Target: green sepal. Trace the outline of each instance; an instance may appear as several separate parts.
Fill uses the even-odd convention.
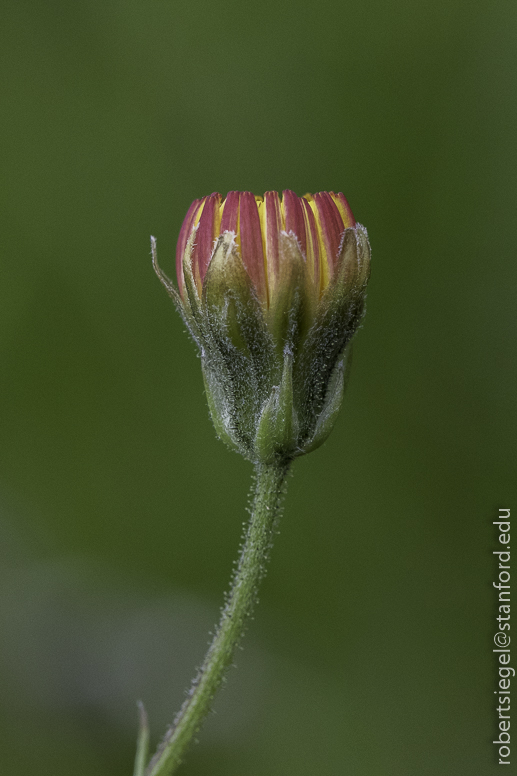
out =
[[[183,276],[186,294],[186,298],[183,301],[183,307],[192,318],[199,331],[200,336],[203,336],[205,328],[204,318],[201,307],[201,301],[193,274],[192,265],[192,254],[198,228],[194,228],[188,240],[182,259]]]
[[[205,324],[203,344],[210,362],[207,367],[218,372],[222,363],[227,377],[224,381],[235,427],[239,429],[239,439],[247,446],[251,446],[255,435],[256,418],[269,394],[273,383],[282,368],[276,362],[272,339],[266,328],[262,306],[258,300],[251,281],[238,253],[234,234],[226,231],[218,239],[203,282],[202,307]]]
[[[296,238],[293,234],[280,233],[278,246],[279,252],[279,275],[275,278],[273,287],[270,292],[269,306],[266,316],[266,322],[278,353],[281,357],[287,346],[295,355],[310,327],[313,314],[314,301],[311,297],[307,267]]]
[[[329,381],[325,403],[317,420],[315,429],[312,438],[308,443],[304,445],[300,454],[304,454],[313,451],[322,445],[326,440],[330,434],[337,419],[342,402],[349,374],[351,362],[351,343],[347,348],[341,360],[337,363]]]
[[[343,234],[334,279],[327,289],[330,296],[340,296],[346,293],[363,293],[369,277],[370,269],[370,248],[366,229],[358,223],[355,228],[347,228]]]
[[[173,281],[163,272],[158,262],[156,238],[151,235],[151,244],[152,262],[153,268],[160,281],[165,288],[167,292],[176,304],[178,307],[182,304],[180,296],[174,285]]]
[[[246,454],[239,442],[232,425],[232,418],[233,414],[231,404],[231,399],[228,395],[228,387],[225,388],[221,382],[216,377],[213,369],[207,368],[206,359],[202,357],[201,360],[202,372],[209,410],[217,436],[230,448],[242,454]]]
[[[291,353],[287,350],[285,351],[282,378],[279,386],[274,386],[268,399],[265,403],[257,427],[257,432],[255,437],[254,450],[258,461],[265,463],[270,463],[281,458],[287,458],[292,456],[297,444],[298,432],[298,423],[293,401],[293,391],[292,374],[293,358]]]
[[[152,262],[155,273],[162,284],[173,301],[178,312],[198,345],[199,345],[199,328],[192,314],[190,304],[185,304],[177,290],[173,282],[162,270],[158,262],[156,242],[155,238],[151,236],[151,242]]]
[[[262,326],[262,316],[259,303],[253,291],[251,280],[238,254],[234,233],[224,232],[218,239],[203,282],[202,300],[205,309],[213,326],[230,338],[235,347],[247,351],[246,332],[257,325]]]
[[[301,434],[306,441],[312,439],[318,420],[325,404],[332,375],[337,364],[358,328],[364,311],[365,290],[369,269],[369,246],[365,228],[359,226],[345,230],[334,278],[325,290],[318,306],[313,326],[307,336],[299,359],[295,366],[296,405],[300,408]]]

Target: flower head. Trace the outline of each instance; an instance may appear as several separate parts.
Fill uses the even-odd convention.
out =
[[[362,318],[370,255],[366,230],[356,222],[344,195],[325,192],[299,197],[291,191],[265,193],[264,197],[233,191],[224,200],[218,192],[193,202],[184,220],[177,244],[176,263],[179,295],[155,262],[156,272],[175,301],[200,350],[210,411],[220,438],[254,461],[288,459],[318,447],[330,432],[343,396],[345,367],[350,341]]]
[[[282,276],[280,235],[293,235],[306,262],[308,278],[318,296],[329,283],[335,271],[344,230],[356,225],[355,219],[344,195],[326,192],[298,197],[294,192],[286,190],[281,198],[277,192],[267,192],[263,197],[247,192],[231,191],[224,200],[218,192],[194,201],[185,217],[177,243],[176,264],[180,294],[184,295],[183,258],[189,237],[195,229],[196,236],[191,255],[192,271],[200,292],[213,252],[214,242],[225,232],[234,233],[236,246],[261,302],[266,306],[275,298]]]

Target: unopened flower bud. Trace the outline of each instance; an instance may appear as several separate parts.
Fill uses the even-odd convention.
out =
[[[321,445],[331,431],[343,397],[346,366],[351,340],[361,321],[370,266],[370,248],[365,228],[356,223],[344,195],[324,192],[299,198],[291,191],[284,191],[281,199],[275,191],[258,198],[249,192],[230,192],[224,200],[218,193],[195,201],[189,209],[180,233],[176,252],[179,293],[158,266],[153,242],[153,259],[156,272],[174,300],[200,351],[208,404],[219,437],[250,460],[263,463],[286,462]]]

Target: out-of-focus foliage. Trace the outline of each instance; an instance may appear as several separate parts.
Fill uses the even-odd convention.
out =
[[[260,606],[228,684],[182,772],[187,776],[283,776],[487,774],[497,769],[491,742],[495,728],[492,657],[494,516],[498,507],[517,507],[515,483],[515,179],[515,4],[452,0],[262,3],[143,0],[84,2],[5,0],[0,27],[1,177],[0,385],[1,709],[1,770],[11,776],[122,776],[131,773],[139,697],[149,707],[154,743],[174,714],[218,614],[244,521],[250,467],[216,441],[207,411],[198,360],[172,305],[151,270],[149,234],[156,234],[161,264],[172,275],[176,236],[189,202],[212,191],[247,190],[343,191],[371,237],[373,260],[366,323],[356,340],[352,375],[338,426],[322,450],[297,462]]]

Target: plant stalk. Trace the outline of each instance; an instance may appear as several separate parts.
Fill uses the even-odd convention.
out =
[[[259,583],[264,575],[274,532],[275,521],[278,514],[289,464],[256,464],[256,483],[251,515],[231,589],[222,612],[220,623],[198,674],[193,682],[187,698],[146,770],[146,776],[171,776],[180,764],[187,749],[209,711],[212,700],[223,679],[226,670],[231,665],[235,649],[242,637],[246,622],[256,601]]]

